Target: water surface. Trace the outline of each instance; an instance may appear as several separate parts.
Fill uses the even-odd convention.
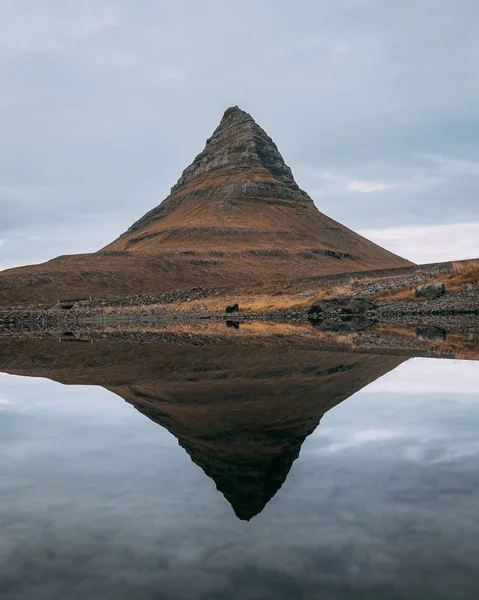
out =
[[[4,374],[0,376],[0,592],[2,600],[101,599],[315,599],[319,598],[468,599],[479,596],[477,545],[479,530],[479,430],[478,364],[470,362],[317,353],[313,366],[274,358],[274,366],[256,357],[259,371],[248,370],[232,379],[218,374],[207,361],[197,377],[169,378],[160,372],[126,382],[115,371],[107,385],[66,385],[47,379]],[[92,365],[72,365],[71,378],[81,377]],[[194,412],[197,403],[206,410]]]

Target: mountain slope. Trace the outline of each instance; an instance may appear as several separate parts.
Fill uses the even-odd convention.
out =
[[[319,212],[310,197],[298,187],[289,168],[271,139],[248,114],[234,106],[227,110],[205,148],[184,172],[165,200],[135,223],[120,237],[97,253],[59,257],[47,263],[3,271],[0,275],[0,306],[22,304],[53,303],[61,297],[109,297],[201,287],[235,286],[241,283],[262,283],[268,280],[287,280],[312,276],[406,266],[413,264],[387,251]]]
[[[318,211],[310,197],[297,186],[290,168],[285,163],[275,144],[248,113],[234,107],[226,111],[219,126],[207,141],[205,148],[184,172],[168,197],[157,207],[145,215],[126,232],[104,249],[154,252],[164,250],[221,250],[225,252],[274,250],[282,250],[294,253],[308,250],[322,258],[324,263],[337,263],[339,259],[345,261],[341,266],[335,264],[336,270],[376,267],[405,266],[408,262],[360,236]]]

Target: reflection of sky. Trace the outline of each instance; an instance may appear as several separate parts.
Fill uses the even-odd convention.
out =
[[[326,414],[316,432],[307,439],[286,483],[263,512],[250,523],[240,522],[211,482],[190,460],[172,436],[109,392],[95,387],[70,387],[45,381],[0,375],[0,597],[4,600],[106,599],[201,598],[208,600],[232,599],[312,598],[470,599],[478,596],[476,548],[479,529],[479,437],[479,367],[473,363],[415,358]]]

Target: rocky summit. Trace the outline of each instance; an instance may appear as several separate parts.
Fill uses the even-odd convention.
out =
[[[158,251],[191,249],[199,251],[212,250],[234,253],[247,250],[253,256],[275,256],[284,260],[289,252],[294,263],[315,256],[323,271],[334,272],[376,267],[404,266],[407,262],[370,242],[319,212],[308,194],[300,189],[274,142],[250,115],[237,107],[232,107],[226,111],[218,127],[207,141],[204,149],[184,171],[166,199],[131,226],[129,230],[108,246],[106,250]],[[317,264],[308,263],[307,271],[317,271]]]
[[[111,297],[142,293],[154,293],[197,287],[234,287],[240,284],[259,284],[269,281],[286,281],[305,277],[407,266],[411,263],[364,238],[320,212],[306,192],[300,189],[274,142],[249,114],[237,107],[228,109],[204,149],[185,170],[167,198],[137,221],[120,237],[96,253],[60,257],[43,264],[3,271],[0,275],[0,306],[55,302],[58,298],[85,297]]]
[[[300,219],[314,214],[314,205],[310,197],[298,187],[289,168],[272,140],[250,115],[237,107],[226,110],[220,124],[206,143],[206,147],[184,171],[168,197],[159,205],[131,226],[129,230],[107,248],[152,250],[190,246],[201,249],[220,246],[230,250],[247,245],[260,246],[302,244],[315,241],[314,231],[301,230]]]

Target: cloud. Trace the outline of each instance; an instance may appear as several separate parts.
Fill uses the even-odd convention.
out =
[[[405,227],[397,227],[378,229],[360,229],[359,233],[365,237],[390,250],[418,263],[425,263],[476,258],[479,258],[479,222],[445,225],[417,226]]]
[[[378,442],[386,441],[406,435],[405,432],[398,431],[387,429],[367,429],[363,430],[355,431],[345,436],[341,436],[342,441],[330,443],[331,444],[321,448],[321,452],[325,451],[330,453],[334,453]],[[326,429],[321,428],[319,431],[319,435],[324,435],[327,437],[330,432]]]
[[[452,402],[476,401],[476,395],[479,388],[479,371],[477,361],[467,361],[421,358],[416,358],[408,361],[365,388],[364,393],[384,394],[389,393],[402,395],[427,394],[438,394],[442,396],[448,395]]]
[[[353,176],[344,173],[327,170],[319,170],[314,173],[314,179],[322,181],[322,186],[313,188],[309,193],[314,197],[320,197],[325,198],[359,193],[366,194],[393,189],[396,185],[391,182],[357,179]]]
[[[347,190],[351,192],[369,193],[387,190],[392,188],[394,186],[391,184],[375,181],[353,180],[347,184]]]

